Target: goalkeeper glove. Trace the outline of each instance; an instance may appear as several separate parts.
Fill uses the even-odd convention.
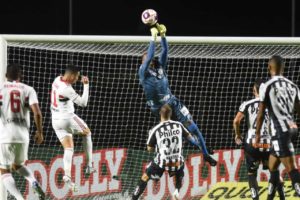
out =
[[[165,37],[166,35],[167,30],[165,25],[156,23],[156,26],[159,32],[161,37]]]
[[[150,30],[151,32],[152,40],[155,41],[156,41],[157,35],[158,35],[158,31],[156,27],[152,27]]]

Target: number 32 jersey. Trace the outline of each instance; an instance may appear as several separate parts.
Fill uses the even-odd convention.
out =
[[[37,94],[33,88],[25,84],[15,81],[11,82],[7,81],[0,87],[0,113],[1,117],[0,128],[0,143],[29,143],[29,138],[30,116],[30,105],[38,103]]]
[[[147,142],[147,146],[156,147],[157,153],[156,158],[155,156],[154,162],[162,168],[173,171],[178,169],[184,162],[184,159],[182,155],[182,137],[185,137],[189,135],[188,131],[185,128],[181,123],[176,121],[168,120],[160,123],[149,131],[149,137]]]

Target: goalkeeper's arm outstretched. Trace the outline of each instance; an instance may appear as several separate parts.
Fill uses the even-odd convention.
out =
[[[166,32],[167,30],[165,26],[158,23],[150,28],[151,34],[151,40],[147,51],[142,56],[142,63],[139,69],[139,81],[142,86],[147,100],[147,104],[150,108],[153,114],[159,117],[159,112],[161,107],[166,104],[170,105],[178,121],[184,124],[187,129],[197,137],[203,153],[205,161],[209,162],[213,167],[218,163],[208,154],[212,153],[207,150],[203,136],[198,127],[194,122],[191,115],[185,105],[178,100],[171,92],[167,76],[167,67],[168,45],[166,37]],[[159,33],[161,40],[161,50],[159,58],[155,58],[155,43]]]

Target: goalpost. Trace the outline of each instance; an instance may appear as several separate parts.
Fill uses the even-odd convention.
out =
[[[106,199],[127,199],[133,191],[146,165],[154,156],[146,151],[145,147],[149,129],[158,122],[147,107],[145,98],[137,77],[137,72],[140,65],[142,52],[146,51],[151,37],[139,36],[57,36],[35,35],[0,35],[0,83],[3,83],[7,63],[20,63],[23,67],[23,81],[36,89],[44,118],[45,144],[35,145],[31,139],[29,150],[29,160],[27,164],[35,173],[47,194],[56,199],[60,199],[68,197],[76,199],[91,199],[95,197]],[[184,184],[180,194],[183,199],[198,199],[206,193],[211,186],[221,181],[232,182],[248,181],[243,152],[239,146],[235,145],[232,127],[232,121],[241,103],[252,98],[252,84],[258,78],[268,78],[267,61],[274,53],[285,57],[286,63],[285,76],[300,86],[300,38],[221,37],[167,37],[169,44],[168,75],[172,92],[187,106],[203,133],[207,145],[215,150],[214,158],[220,163],[213,168],[203,163],[202,155],[188,144],[184,144],[184,154],[186,159]],[[62,148],[51,126],[51,116],[49,107],[51,84],[55,77],[62,73],[65,66],[72,63],[82,67],[81,73],[90,77],[90,99],[86,108],[76,107],[76,113],[86,121],[92,132],[94,148],[94,164],[98,171],[89,178],[83,176],[84,157],[82,153],[80,137],[74,136],[75,150],[73,162],[73,179],[79,186],[79,194],[71,194],[62,182]],[[174,191],[173,180],[164,175],[159,183],[150,181],[144,195],[144,199],[165,199]],[[28,200],[36,198],[22,177],[17,177],[17,183]],[[260,166],[258,180],[266,180],[267,172],[263,171]],[[82,86],[78,83],[74,87],[81,94]],[[299,148],[299,136],[294,145]]]

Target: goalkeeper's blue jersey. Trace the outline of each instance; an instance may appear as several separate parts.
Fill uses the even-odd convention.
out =
[[[166,71],[167,69],[166,65],[167,63],[168,44],[165,38],[162,38],[161,43],[161,53],[157,63],[155,64],[158,66],[152,67],[150,65],[153,59],[155,54],[155,42],[151,40],[147,53],[147,58],[139,68],[139,80],[144,90],[147,101],[147,105],[151,107],[151,109],[159,109],[163,105],[168,102],[169,99],[173,96],[170,90]]]

